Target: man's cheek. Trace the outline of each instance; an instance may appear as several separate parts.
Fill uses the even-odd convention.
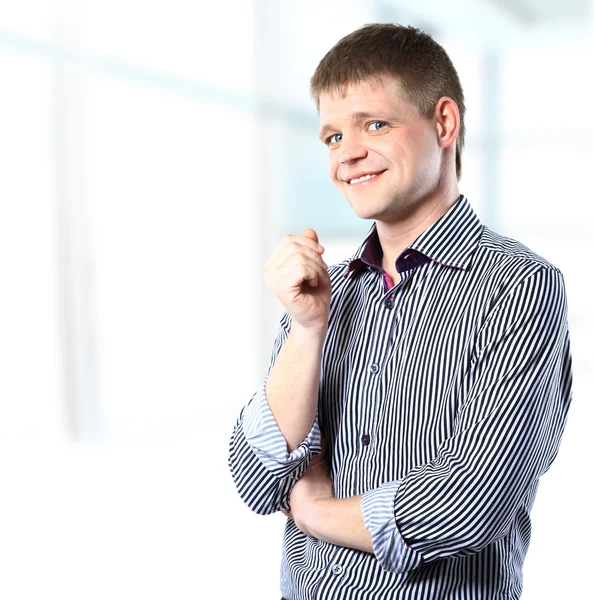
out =
[[[328,173],[331,180],[335,185],[339,185],[340,181],[337,174],[338,166],[333,160],[329,164],[328,169]]]

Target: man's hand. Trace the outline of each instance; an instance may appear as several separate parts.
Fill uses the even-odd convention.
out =
[[[267,286],[277,297],[291,316],[295,329],[300,328],[306,331],[325,334],[327,329],[331,294],[331,285],[328,273],[328,266],[323,259],[324,247],[320,244],[315,230],[307,228],[298,236],[288,234],[284,236],[266,263],[262,277]]]

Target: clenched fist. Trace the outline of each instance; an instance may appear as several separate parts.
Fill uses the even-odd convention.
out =
[[[305,229],[301,236],[285,235],[266,263],[262,277],[267,286],[277,297],[292,317],[293,323],[297,323],[307,330],[325,332],[327,328],[330,303],[331,289],[327,266],[322,257],[324,249],[320,244],[316,232],[312,229]]]

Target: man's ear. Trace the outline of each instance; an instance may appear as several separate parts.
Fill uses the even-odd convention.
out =
[[[436,130],[440,147],[447,148],[453,145],[455,148],[455,143],[457,138],[460,126],[460,116],[458,107],[455,101],[445,95],[439,99],[435,107],[434,116],[434,121],[436,126]]]

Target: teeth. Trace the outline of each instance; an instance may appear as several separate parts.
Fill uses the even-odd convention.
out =
[[[352,184],[367,180],[372,178],[376,176],[376,174],[372,174],[370,175],[366,175],[361,177],[357,179],[353,179],[348,182],[351,184]]]

